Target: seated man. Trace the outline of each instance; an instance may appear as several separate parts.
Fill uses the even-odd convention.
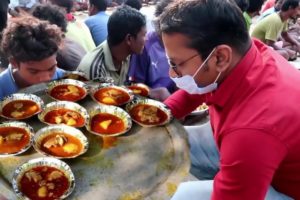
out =
[[[78,68],[78,70],[82,71],[86,73],[89,79],[95,79],[101,77],[106,77],[108,76],[113,78],[116,84],[123,85],[127,79],[127,77],[129,66],[130,54],[135,53],[140,54],[143,50],[145,41],[146,29],[146,21],[144,16],[140,12],[135,9],[131,8],[127,6],[120,6],[110,17],[108,23],[108,39],[102,43],[93,51],[84,56]]]
[[[89,14],[90,18],[89,16],[85,21],[85,23],[88,27],[90,31],[94,41],[95,45],[97,46],[107,39],[107,24],[109,17],[109,15],[105,12],[107,7],[107,3],[106,0],[89,0],[89,8],[88,6]]]
[[[278,13],[274,13],[266,17],[257,23],[253,30],[251,36],[259,39],[266,44],[270,46],[284,57],[289,60],[291,59],[295,59],[296,55],[296,51],[300,51],[300,43],[295,40],[294,38],[289,35],[288,30],[288,19],[295,19],[299,15],[300,9],[299,0],[286,0],[283,4],[280,11]],[[295,46],[295,51],[282,47],[276,44],[277,40],[278,41],[280,34],[285,41],[290,43]]]
[[[132,55],[130,62],[129,77],[130,82],[143,83],[147,85],[151,88],[158,88],[162,87],[167,88],[170,93],[172,93],[176,90],[176,86],[174,82],[170,79],[169,74],[169,66],[164,47],[159,34],[158,30],[154,31],[147,32],[147,37],[144,50],[142,54],[138,55],[136,54]],[[161,14],[163,10],[167,5],[174,0],[162,0],[156,5],[156,9],[154,14],[156,18]]]
[[[24,16],[22,17],[12,18],[9,22],[6,29],[4,29],[3,36],[1,43],[2,52],[4,52],[9,59],[10,65],[7,69],[0,74],[0,99],[6,96],[16,92],[20,89],[26,87],[43,82],[61,78],[65,72],[57,67],[56,54],[62,41],[63,32],[56,26],[50,25],[47,21],[42,21],[30,16]]]
[[[264,0],[253,0],[249,1],[249,4],[245,12],[243,12],[243,15],[245,19],[248,31],[249,29],[250,31],[250,27],[252,23],[252,18],[258,15],[259,15],[259,11],[260,11],[262,6],[264,2]]]
[[[52,4],[57,5],[60,7],[64,8],[67,13],[66,18],[68,22],[67,28],[66,37],[78,43],[84,48],[86,52],[89,52],[95,49],[95,47],[96,47],[91,34],[88,27],[85,24],[85,23],[75,19],[75,18],[71,12],[74,4],[73,0],[49,0]]]
[[[57,66],[62,69],[69,71],[73,71],[73,70],[77,69],[78,66],[81,60],[86,53],[86,52],[80,44],[73,40],[65,37],[61,46],[57,54]],[[38,18],[38,19],[45,20],[49,21],[52,24],[54,24],[61,28],[61,30],[65,33],[67,29],[67,21],[65,17],[65,11],[61,8],[55,5],[47,4],[42,4],[35,6],[32,11],[32,15]]]
[[[300,98],[300,73],[281,56],[258,40],[251,40],[241,13],[233,1],[213,0],[204,1],[194,0],[175,0],[160,16],[160,27],[166,52],[171,64],[170,75],[180,89],[170,96],[165,102],[175,117],[180,119],[188,114],[204,102],[208,103],[210,119],[214,140],[220,155],[219,163],[211,160],[212,171],[219,168],[213,180],[188,182],[180,185],[172,200],[273,200],[300,199],[300,136],[299,132],[300,128],[298,103]],[[192,149],[201,149],[193,155],[207,158],[209,162],[204,163],[209,165],[212,151],[208,151],[202,147],[207,147],[206,142],[195,135]],[[200,163],[192,163],[195,167],[204,164]]]

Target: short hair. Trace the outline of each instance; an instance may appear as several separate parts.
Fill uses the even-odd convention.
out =
[[[261,8],[265,0],[249,0],[249,5],[247,9],[248,14],[249,13],[253,13],[261,10]]]
[[[144,15],[143,15],[138,11],[137,10],[125,5],[122,6],[118,7],[115,12],[113,12],[111,16],[109,18],[107,28],[108,26],[108,35],[107,39],[109,44],[113,46],[114,46],[121,43],[125,38],[128,34],[134,36],[135,38],[142,28],[146,26],[146,20]]]
[[[241,10],[243,12],[244,12],[248,9],[249,5],[249,0],[235,0],[236,3]]]
[[[233,1],[229,0],[191,0],[187,1],[183,0],[177,0],[172,3],[163,13],[160,17],[160,32],[168,34],[179,33],[184,35],[190,39],[189,47],[197,50],[202,57],[205,59],[214,48],[219,45],[224,44],[228,45],[235,49],[242,54],[248,50],[250,42],[250,37],[241,11]]]
[[[291,8],[293,8],[293,9],[299,6],[299,0],[285,0],[283,4],[282,3],[281,11],[287,11]]]
[[[66,9],[67,13],[70,13],[72,9],[74,4],[73,0],[50,0],[51,3],[57,5]]]
[[[62,31],[55,25],[51,25],[46,21],[42,21],[32,16],[27,15],[15,18],[11,18],[7,26],[4,30],[2,39],[1,44],[2,52],[4,52],[8,58],[14,58],[18,62],[35,61],[39,61],[47,58],[53,55],[57,52],[62,41]]]
[[[99,11],[105,11],[107,8],[108,4],[107,0],[89,0],[89,2],[90,4],[95,6]]]
[[[154,14],[155,17],[159,17],[163,12],[166,7],[175,0],[159,0],[156,4]]]
[[[61,28],[62,31],[65,32],[67,31],[67,21],[65,17],[66,11],[64,10],[60,7],[56,5],[46,4],[40,4],[33,8],[32,15],[37,18],[42,20],[46,20],[50,22],[52,24],[54,24]]]
[[[125,0],[124,4],[131,7],[136,9],[139,10],[142,8],[142,4],[140,0]]]

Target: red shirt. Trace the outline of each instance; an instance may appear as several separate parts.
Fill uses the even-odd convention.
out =
[[[300,102],[300,73],[278,54],[260,42],[255,40],[249,50],[215,92],[205,95],[190,95],[180,90],[166,100],[165,102],[171,109],[175,117],[180,118],[192,111],[205,100],[209,106],[210,118],[216,143],[220,152],[220,170],[214,179],[213,200],[263,200],[270,184],[278,191],[296,199],[300,199],[300,111],[298,103]]]
[[[268,0],[263,7],[261,11],[262,12],[263,12],[269,9],[270,8],[274,7],[275,5],[275,0]]]

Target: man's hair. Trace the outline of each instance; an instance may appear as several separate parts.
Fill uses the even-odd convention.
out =
[[[50,22],[50,24],[54,24],[61,28],[62,31],[65,32],[67,31],[67,21],[65,17],[66,12],[60,7],[56,5],[46,4],[42,4],[38,5],[33,9],[32,14],[35,17],[42,20],[46,20]]]
[[[7,26],[4,30],[1,45],[2,50],[8,58],[14,58],[18,62],[35,61],[39,61],[47,58],[53,55],[57,52],[62,41],[62,33],[60,29],[55,25],[51,25],[46,21],[42,21],[32,16],[25,15],[20,17],[15,18],[11,18]]]
[[[175,0],[159,0],[156,4],[154,14],[155,17],[159,17],[163,12],[166,7]]]
[[[138,36],[137,35],[140,31],[146,24],[146,20],[144,15],[143,15],[138,11],[137,10],[125,5],[122,6],[117,8],[118,9],[114,12],[113,12],[108,21],[108,35],[107,39],[109,44],[110,45],[114,46],[120,44],[125,38],[128,34],[134,37]]]
[[[244,12],[248,9],[249,5],[249,0],[235,0],[236,3],[241,10],[243,12]]]
[[[66,9],[67,13],[70,13],[72,9],[74,4],[73,0],[50,0],[51,3],[57,5]]]
[[[248,13],[252,13],[260,11],[262,6],[264,2],[264,0],[249,0],[249,5],[247,9],[247,10]]]
[[[281,11],[287,11],[291,8],[293,9],[299,6],[299,0],[285,0],[281,8]]]
[[[94,5],[99,11],[105,11],[107,8],[108,4],[107,0],[89,0],[90,5]]]
[[[206,58],[213,49],[218,45],[225,44],[230,46],[243,54],[246,52],[249,47],[250,39],[246,25],[241,11],[233,1],[229,0],[191,0],[187,1],[183,0],[177,0],[172,3],[163,13],[160,17],[160,32],[168,34],[179,33],[184,35],[191,40],[187,45],[191,48],[196,49],[203,58]]]
[[[131,7],[136,9],[139,10],[142,8],[142,4],[140,0],[125,0],[124,4]]]

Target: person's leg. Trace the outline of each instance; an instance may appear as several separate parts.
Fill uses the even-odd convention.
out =
[[[214,140],[210,123],[207,123],[200,126],[184,126],[188,134],[188,138],[190,146],[190,150],[191,166],[190,172],[196,177],[201,180],[212,180],[216,174],[219,170],[219,153]]]
[[[206,181],[201,181],[185,182],[180,184],[176,192],[171,199],[172,200],[200,200],[198,199],[205,200],[210,200],[213,189],[213,180],[208,180]],[[270,186],[268,189],[265,199],[266,200],[293,200],[293,199],[281,193],[277,192],[274,188]]]

